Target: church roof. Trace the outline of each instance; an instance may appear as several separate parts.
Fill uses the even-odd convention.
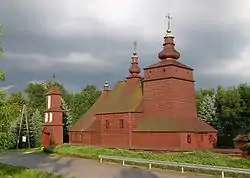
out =
[[[193,118],[189,119],[185,118],[180,118],[176,119],[167,117],[160,116],[160,117],[155,116],[157,117],[146,117],[141,119],[137,127],[134,131],[150,131],[161,132],[165,131],[170,132],[217,132],[214,128],[209,125],[197,117],[198,118]],[[187,123],[188,121],[188,125]]]
[[[176,60],[173,60],[170,59],[166,60],[162,60],[155,63],[143,69],[148,69],[160,67],[169,66],[174,66],[187,69],[192,70],[193,70],[193,69],[186,65]]]
[[[93,106],[84,114],[82,118],[78,120],[74,126],[69,130],[72,131],[78,131],[89,130],[91,125],[95,119],[95,115],[98,114],[105,114],[130,112],[134,112],[141,102],[142,98],[141,80],[139,80],[134,84],[130,84],[125,81],[118,82],[116,85],[113,90],[109,91],[109,92],[106,97],[102,99],[100,97]]]

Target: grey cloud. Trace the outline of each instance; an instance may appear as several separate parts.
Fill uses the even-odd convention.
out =
[[[38,71],[28,71],[24,68],[20,67],[23,62],[18,56],[10,58],[4,57],[0,59],[0,66],[6,71],[7,81],[0,84],[0,86],[16,85],[15,91],[25,87],[30,80],[44,80],[50,78],[54,72],[58,79],[68,88],[74,90],[78,90],[83,86],[87,84],[94,84],[101,88],[105,79],[109,80],[110,84],[114,85],[116,81],[124,79],[128,74],[128,70],[132,48],[132,42],[137,39],[141,68],[145,67],[153,62],[157,60],[157,54],[162,48],[164,27],[155,23],[165,23],[159,18],[164,18],[164,5],[157,5],[151,1],[151,10],[147,13],[153,13],[148,20],[154,22],[149,22],[148,28],[151,24],[152,32],[152,36],[147,37],[141,32],[148,29],[142,29],[135,23],[141,23],[134,21],[134,27],[121,28],[117,27],[109,27],[103,22],[92,17],[77,18],[75,22],[92,28],[91,30],[82,32],[76,29],[76,33],[63,34],[57,33],[48,27],[47,19],[51,14],[45,14],[46,11],[39,10],[38,7],[33,4],[21,5],[17,3],[15,6],[11,7],[9,1],[4,1],[3,6],[0,7],[0,22],[5,26],[4,47],[6,52],[26,54],[42,54],[48,56],[52,59],[63,58],[73,52],[89,53],[95,57],[104,60],[108,63],[114,64],[115,68],[107,68],[97,73],[89,72],[83,64],[79,64],[71,65],[63,63],[58,63],[56,67],[52,70],[45,67]],[[232,7],[232,2],[227,7],[220,3],[216,6],[211,2],[200,2],[194,6],[197,1],[190,1],[185,8],[184,12],[187,14],[191,11],[197,12],[197,15],[191,13],[190,17],[181,15],[178,10],[178,3],[172,3],[173,11],[175,11],[173,30],[176,38],[176,49],[181,52],[181,61],[182,61],[195,69],[195,74],[198,87],[206,86],[207,87],[222,84],[226,86],[240,82],[244,82],[244,79],[230,79],[225,76],[209,76],[202,73],[205,68],[216,66],[217,60],[227,60],[239,56],[243,48],[249,44],[249,37],[241,31],[244,28],[249,28],[248,24],[223,23],[217,18],[221,13],[221,19],[226,19]],[[57,19],[51,16],[51,22],[63,19]],[[214,7],[209,13],[209,7]],[[194,10],[199,5],[200,9]],[[26,60],[25,65],[30,65]],[[31,5],[35,9],[30,9]]]

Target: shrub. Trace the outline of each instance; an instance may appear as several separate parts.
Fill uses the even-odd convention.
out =
[[[44,148],[43,147],[43,152],[50,154],[54,153],[54,151],[56,147],[57,146],[53,145],[52,146]]]
[[[44,178],[62,178],[64,177],[60,175],[56,175],[49,173],[44,173],[37,170],[33,170],[22,167],[16,166],[12,166],[0,163],[0,177],[2,178],[6,177],[17,178],[31,178],[35,177]]]

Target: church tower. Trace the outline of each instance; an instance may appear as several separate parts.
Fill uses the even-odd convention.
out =
[[[158,55],[159,61],[145,68],[144,67],[143,94],[143,103],[144,111],[145,115],[150,116],[164,116],[173,119],[183,118],[188,119],[197,117],[197,111],[195,97],[195,92],[193,74],[193,69],[182,63],[178,61],[180,54],[175,48],[174,37],[170,25],[171,15],[170,17],[170,13],[167,17],[168,19],[168,28],[164,40],[163,48]]]
[[[43,124],[42,129],[42,143],[44,147],[50,146],[52,144],[59,144],[63,143],[63,112],[61,108],[61,93],[57,88],[56,86],[52,86],[46,96],[46,107]]]

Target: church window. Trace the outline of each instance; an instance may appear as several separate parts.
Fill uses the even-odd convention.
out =
[[[47,98],[48,102],[47,100],[47,108],[48,110],[51,106],[51,98],[50,94]]]
[[[49,114],[49,122],[52,122],[53,120],[53,113],[51,111]]]
[[[209,141],[212,142],[213,142],[213,136],[211,135],[209,135]]]
[[[119,120],[119,125],[122,130],[124,127],[124,120],[122,119]]]
[[[165,70],[167,69],[163,68],[163,72],[167,71]]]
[[[47,123],[48,121],[48,113],[45,113],[45,118],[44,122]]]
[[[110,125],[109,120],[105,120],[105,128],[108,129],[109,129]]]
[[[189,133],[187,136],[187,142],[190,143],[191,143],[191,135]]]

